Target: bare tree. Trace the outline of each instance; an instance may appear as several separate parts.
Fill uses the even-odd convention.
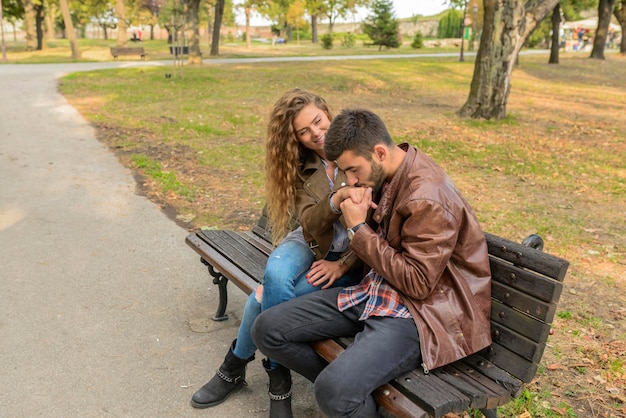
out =
[[[215,7],[213,34],[212,38],[210,54],[211,56],[215,56],[219,55],[219,45],[220,35],[219,37],[223,16],[224,14],[225,0],[217,0]]]
[[[127,41],[127,33],[126,12],[124,0],[116,0],[115,7],[116,14],[117,20],[117,46],[122,47],[126,45]]]
[[[614,10],[614,14],[621,26],[621,35],[620,52],[622,55],[626,54],[626,0],[618,0],[618,1]]]
[[[520,51],[526,40],[539,23],[543,19],[553,10],[559,0],[528,0],[524,2],[516,0],[484,0],[484,25],[479,48],[476,58],[469,96],[466,102],[458,112],[461,116],[489,119],[493,118],[501,119],[506,117],[506,107],[511,87],[511,78],[513,69]]]
[[[611,18],[616,0],[600,0],[598,7],[598,25],[593,42],[593,48],[591,52],[590,58],[605,60],[604,52]]]
[[[77,44],[76,34],[74,28],[72,21],[68,4],[68,0],[59,0],[60,6],[62,13],[65,27],[66,35],[69,40],[71,49],[71,59],[79,59],[81,55],[80,51]]]

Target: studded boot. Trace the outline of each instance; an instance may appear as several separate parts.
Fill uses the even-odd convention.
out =
[[[291,406],[291,389],[292,383],[290,370],[280,364],[277,369],[270,369],[270,364],[268,359],[264,359],[262,363],[269,377],[269,389],[268,391],[270,399],[270,418],[293,418]]]
[[[240,359],[233,354],[236,343],[234,339],[226,356],[224,361],[217,371],[215,376],[192,396],[191,403],[192,407],[203,409],[222,403],[231,393],[247,384],[245,380],[245,371],[247,363],[254,360],[254,355],[247,359]]]

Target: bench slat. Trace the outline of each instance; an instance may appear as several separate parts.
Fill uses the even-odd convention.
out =
[[[514,289],[520,290],[525,294],[535,297],[547,303],[551,303],[559,300],[563,287],[562,283],[553,279],[538,274],[529,270],[525,270],[493,257],[490,257],[490,265],[492,276],[494,281],[504,284]]]
[[[204,230],[199,233],[206,243],[212,247],[249,276],[257,281],[263,277],[267,256],[256,248],[250,245],[241,235],[231,231],[211,230]]]
[[[493,344],[484,355],[486,359],[487,359],[500,368],[505,370],[513,376],[526,383],[529,383],[534,377],[538,369],[538,363],[530,362],[522,357],[498,344]]]
[[[539,362],[544,350],[544,345],[539,344],[521,335],[514,332],[503,326],[492,321],[491,326],[493,343],[503,346],[503,347],[515,352],[529,362]]]
[[[541,343],[546,341],[550,331],[551,326],[535,319],[530,316],[520,313],[496,300],[492,299],[491,310],[491,320],[496,323],[504,326],[511,330],[524,336],[536,342]]]
[[[522,245],[485,232],[489,254],[507,261],[518,266],[534,271],[538,273],[562,282],[565,276],[569,262],[561,258]]]
[[[227,278],[248,295],[257,287],[258,283],[252,278],[238,269],[236,264],[224,257],[217,251],[196,235],[191,235],[186,238],[186,242],[201,256],[201,258],[208,262],[218,270]]]
[[[439,371],[432,371],[428,374],[424,374],[421,370],[416,369],[392,381],[392,385],[411,399],[430,414],[438,417],[450,412],[466,410],[470,406],[471,402],[470,398],[453,386],[438,377]]]

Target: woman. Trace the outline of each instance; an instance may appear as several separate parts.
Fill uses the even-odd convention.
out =
[[[271,223],[274,243],[280,243],[270,255],[265,270],[263,284],[249,298],[246,304],[237,339],[233,341],[223,363],[213,378],[192,396],[191,405],[197,408],[206,408],[223,402],[228,395],[245,384],[245,370],[247,363],[253,360],[256,347],[252,341],[250,331],[253,322],[260,312],[286,300],[320,289],[354,284],[361,279],[360,261],[349,249],[349,243],[339,208],[341,201],[349,197],[352,187],[346,187],[346,178],[333,161],[327,161],[323,151],[325,135],[332,118],[329,108],[323,98],[301,89],[295,89],[285,93],[275,104],[269,121],[266,160],[266,196],[268,217]],[[266,358],[262,363],[269,375],[270,417],[291,417],[291,375],[288,369]],[[300,225],[296,230],[290,231],[295,217]]]

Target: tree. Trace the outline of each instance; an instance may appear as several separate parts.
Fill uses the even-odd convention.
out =
[[[559,0],[529,0],[525,2],[513,0],[484,0],[484,25],[479,48],[476,58],[473,76],[467,101],[458,112],[461,116],[490,119],[492,118],[501,119],[506,117],[506,106],[511,86],[511,75],[520,50],[528,37],[537,26],[554,8]]]
[[[399,22],[395,17],[393,6],[390,0],[375,0],[372,9],[372,14],[368,16],[362,26],[364,32],[372,40],[374,45],[379,45],[379,52],[383,46],[387,48],[396,48],[400,46],[399,31]]]
[[[26,35],[26,48],[30,51],[36,49],[35,16],[33,0],[21,0],[23,5],[24,13],[24,23]]]
[[[306,25],[306,21],[304,20],[305,6],[304,2],[301,0],[294,0],[292,4],[289,7],[286,14],[286,23],[291,27],[295,27],[297,34],[297,44],[299,44],[300,29],[305,25]]]
[[[68,0],[59,0],[65,26],[66,35],[69,40],[71,49],[71,58],[76,60],[80,58],[80,51],[78,48],[76,37],[68,3]]]
[[[188,64],[202,64],[202,54],[200,48],[199,20],[200,0],[183,0],[185,7],[185,20],[191,32],[191,41],[189,45],[189,53]],[[220,3],[224,4],[224,0],[217,1]]]
[[[591,52],[590,58],[605,60],[604,51],[610,22],[616,0],[600,0],[598,6],[598,25],[593,42],[593,48]]]
[[[213,34],[212,39],[210,53],[211,56],[215,56],[219,55],[219,37],[223,16],[224,14],[225,0],[217,0],[215,5]]]
[[[551,20],[552,26],[551,51],[549,61],[550,64],[559,64],[559,49],[560,45],[559,38],[561,18],[560,15],[560,5],[558,2],[552,12],[552,16]]]
[[[126,45],[127,39],[127,33],[126,12],[124,0],[116,0],[115,7],[117,22],[118,29],[117,36],[117,47],[122,47]]]
[[[626,0],[618,0],[614,12],[614,14],[621,26],[621,34],[622,32],[620,47],[620,53],[625,56],[626,52]]]

